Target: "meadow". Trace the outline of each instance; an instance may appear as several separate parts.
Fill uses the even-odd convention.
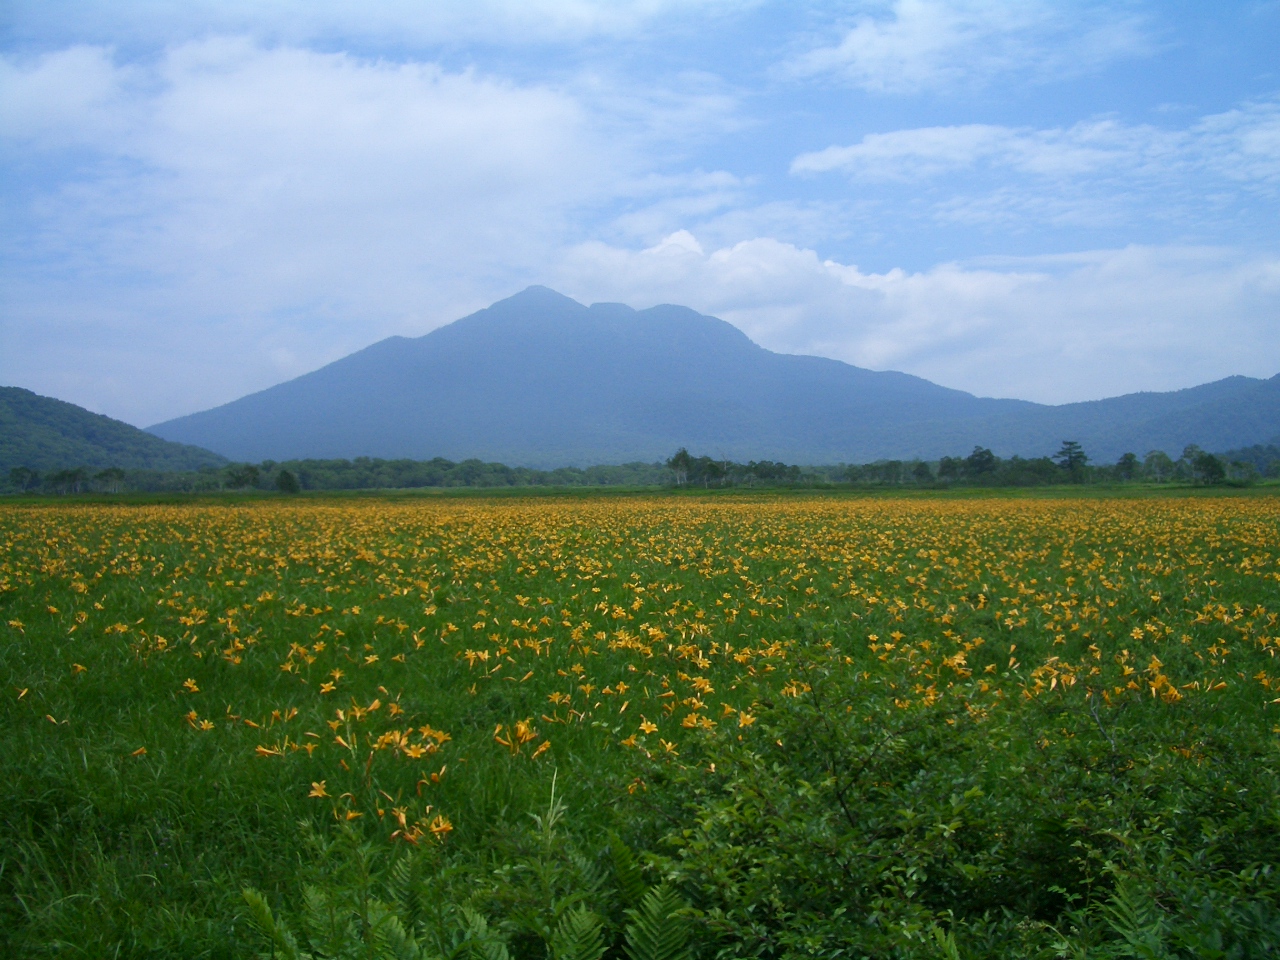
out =
[[[17,504],[0,507],[0,954],[16,957],[632,957],[1262,957],[1280,954],[1280,497],[1254,495],[881,497],[820,494],[343,498]]]

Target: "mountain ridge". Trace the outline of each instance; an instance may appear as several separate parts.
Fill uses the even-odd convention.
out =
[[[680,445],[736,460],[769,459],[803,463],[867,462],[879,459],[932,459],[986,445],[1002,456],[1051,454],[1064,437],[1079,439],[1096,460],[1160,447],[1175,455],[1188,443],[1219,449],[1267,441],[1280,432],[1280,381],[1235,377],[1167,393],[1144,392],[1061,406],[976,396],[897,371],[871,371],[828,358],[772,353],[724,321],[669,303],[638,311],[619,303],[582,304],[544,287],[532,287],[418,338],[389,337],[312,372],[214,408],[146,428],[157,436],[213,449],[236,460],[355,457],[479,459],[536,467],[662,459]]]
[[[226,459],[208,450],[168,441],[128,424],[55,398],[45,397],[24,388],[0,386],[0,472],[20,467],[41,471],[81,467],[96,469],[110,468],[179,471],[222,466]]]

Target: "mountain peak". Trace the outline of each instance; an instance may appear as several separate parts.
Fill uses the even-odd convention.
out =
[[[364,456],[500,460],[509,464],[545,467],[662,459],[681,446],[739,460],[772,459],[802,463],[862,462],[948,455],[983,445],[1000,454],[1046,455],[1067,436],[1082,442],[1091,457],[1105,461],[1127,450],[1173,449],[1191,442],[1222,450],[1270,439],[1280,423],[1280,383],[1215,386],[1178,395],[1155,395],[1056,408],[1019,401],[983,399],[905,374],[864,370],[835,360],[773,353],[755,344],[735,326],[685,307],[667,304],[636,310],[616,302],[587,305],[538,284],[407,343],[386,341],[287,383],[218,408],[152,427],[160,437],[197,444],[241,460]]]
[[[517,293],[493,304],[491,308],[503,305],[513,305],[524,306],[534,304],[541,305],[553,305],[583,307],[577,301],[546,286],[534,284],[529,286]]]

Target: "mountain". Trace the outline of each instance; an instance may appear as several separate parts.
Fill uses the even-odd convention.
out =
[[[355,457],[481,459],[535,467],[663,459],[680,446],[719,457],[825,463],[964,454],[980,443],[1003,456],[1053,454],[1064,438],[1079,440],[1096,461],[1161,447],[1176,456],[1188,442],[1213,450],[1259,442],[1280,433],[1280,376],[1264,382],[1240,376],[1175,393],[1143,393],[1089,403],[1056,406],[978,397],[902,373],[870,371],[830,359],[773,353],[755,344],[729,323],[669,304],[638,311],[613,302],[585,306],[544,287],[533,287],[419,338],[391,337],[311,373],[217,408],[149,427],[158,437],[206,447],[236,460]]]
[[[228,462],[222,457],[205,449],[167,441],[123,422],[91,412],[73,404],[39,395],[22,388],[0,386],[0,472],[21,466],[40,471],[80,467],[99,469],[111,467],[168,471],[196,470],[208,466],[218,467]]]

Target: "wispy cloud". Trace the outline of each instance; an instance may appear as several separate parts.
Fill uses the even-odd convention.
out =
[[[1061,399],[1261,370],[1276,354],[1275,223],[1280,186],[1280,107],[1265,44],[1244,33],[1272,19],[1173,13],[1146,0],[853,0],[833,6],[762,0],[385,0],[357,6],[337,0],[10,0],[0,27],[0,382],[19,383],[145,424],[214,404],[303,372],[392,333],[418,335],[533,282],[563,283],[571,294],[641,303],[671,299],[725,315],[770,346],[907,369],[981,392]],[[1141,84],[1124,71],[1033,96],[1004,96],[1006,88],[1083,75],[1150,53]],[[1102,249],[1078,261],[950,262],[975,252],[1039,252]],[[1241,60],[1234,75],[1200,36],[1220,19]],[[783,83],[769,67],[796,50]],[[1166,38],[1201,59],[1175,59]],[[1207,316],[1226,333],[1206,338]]]
[[[1148,54],[1154,46],[1147,20],[1122,5],[1034,0],[1009,3],[1002,0],[894,0],[888,3],[869,3],[835,43],[816,47],[788,62],[785,70],[795,76],[827,75],[876,93],[907,94],[984,84],[997,77],[1011,74],[1051,81],[1092,71],[1115,60]]]
[[[242,39],[217,39],[174,47],[138,83],[136,67],[114,67],[107,51],[78,49],[6,68],[9,79],[1,137],[13,162],[45,164],[58,171],[55,187],[22,204],[12,200],[6,275],[8,305],[5,335],[15,346],[0,363],[0,377],[15,379],[6,367],[39,368],[39,352],[67,351],[61,320],[74,316],[88,329],[69,349],[85,354],[120,337],[124,316],[135,341],[152,345],[135,359],[153,372],[81,358],[80,365],[102,369],[100,404],[144,423],[169,411],[197,409],[292,376],[392,332],[419,332],[487,302],[494,287],[507,288],[542,270],[549,252],[565,242],[569,212],[613,196],[619,182],[639,173],[629,156],[593,130],[579,102],[561,91],[420,64],[400,64],[290,48],[267,49]],[[147,356],[161,348],[169,361],[157,370]],[[169,343],[166,330],[182,327],[183,336]]]
[[[1280,371],[1270,326],[1280,307],[1280,259],[1218,248],[1130,247],[1054,257],[1004,258],[983,263],[945,263],[923,271],[869,272],[819,256],[812,250],[764,237],[709,251],[687,230],[643,250],[629,250],[592,242],[575,248],[560,270],[565,290],[581,299],[621,300],[641,306],[663,301],[683,303],[733,322],[761,344],[785,352],[831,356],[870,368],[903,370],[982,395],[1011,396],[1053,403],[1089,399],[1146,389],[1174,389],[1239,373],[1270,377]]]
[[[80,353],[79,367],[98,370],[99,406],[144,423],[223,401],[309,369],[391,333],[422,333],[545,275],[560,250],[618,207],[673,204],[669,218],[732,204],[738,180],[719,171],[657,173],[651,157],[728,122],[734,98],[705,78],[688,79],[683,87],[627,91],[590,76],[557,85],[518,82],[477,71],[264,44],[242,37],[218,37],[174,46],[152,61],[120,63],[108,48],[79,46],[34,57],[0,57],[0,154],[12,169],[25,169],[27,193],[7,196],[4,339],[14,347],[0,350],[0,380],[17,381],[25,371],[65,369],[69,349]],[[134,360],[91,356],[123,336],[150,346]],[[46,391],[84,397],[82,392],[41,374]],[[74,318],[86,331],[67,348],[64,323]],[[147,356],[161,349],[169,361],[158,370]]]
[[[851,176],[880,180],[917,181],[982,166],[999,167],[1043,178],[1068,179],[1098,174],[1163,177],[1192,168],[1209,170],[1242,182],[1273,183],[1280,179],[1280,102],[1274,100],[1249,104],[1227,112],[1210,116],[1183,130],[1167,130],[1148,125],[1127,125],[1115,120],[1086,121],[1066,128],[1038,129],[976,124],[920,128],[867,135],[856,144],[801,154],[791,164],[792,173],[844,172]]]
[[[1007,225],[1022,223],[1063,227],[1112,227],[1140,222],[1209,224],[1250,208],[1256,218],[1259,203],[1272,208],[1280,195],[1280,101],[1270,98],[1202,118],[1179,130],[1107,119],[1086,121],[1067,127],[1043,129],[976,124],[920,128],[865,135],[858,143],[801,154],[790,164],[792,174],[810,176],[836,172],[847,177],[855,192],[872,184],[924,187],[929,191],[931,216],[937,223]]]
[[[271,42],[304,43],[357,40],[401,47],[425,44],[494,43],[575,43],[597,38],[625,38],[641,34],[661,23],[713,16],[753,5],[751,0],[370,0],[356,5],[344,0],[187,0],[181,4],[156,0],[8,0],[6,33],[20,43],[62,44],[70,41],[169,45],[232,32]]]

